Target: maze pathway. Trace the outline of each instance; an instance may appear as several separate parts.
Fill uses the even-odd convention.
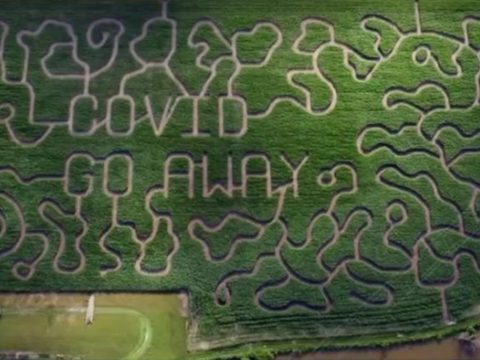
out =
[[[402,332],[453,325],[478,314],[480,288],[480,11],[467,2],[445,2],[453,11],[437,12],[433,0],[353,2],[344,5],[305,0],[300,8],[282,0],[272,12],[266,2],[152,1],[94,4],[89,1],[33,4],[20,16],[15,2],[6,1],[0,19],[0,291],[187,291],[190,309],[189,349],[202,350],[251,341]]]

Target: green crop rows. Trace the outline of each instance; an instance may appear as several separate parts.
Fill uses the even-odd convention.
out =
[[[204,350],[262,340],[297,339],[418,331],[451,324],[473,315],[480,298],[480,19],[479,2],[464,0],[361,0],[150,1],[1,1],[0,26],[0,291],[128,291],[189,292],[189,350]]]

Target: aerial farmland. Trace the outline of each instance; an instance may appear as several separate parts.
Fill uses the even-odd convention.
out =
[[[276,355],[319,350],[372,349],[474,333],[480,323],[480,4],[474,0],[243,0],[107,0],[42,0],[4,1],[0,7],[0,359],[129,360],[161,360],[274,359]]]

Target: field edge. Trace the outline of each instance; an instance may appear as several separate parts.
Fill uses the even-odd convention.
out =
[[[207,351],[198,351],[190,354],[187,360],[226,360],[250,358],[261,360],[274,359],[275,356],[283,354],[300,353],[305,353],[319,351],[332,351],[384,349],[397,346],[410,345],[431,341],[439,341],[466,331],[470,333],[480,329],[480,314],[469,318],[465,319],[455,324],[438,327],[434,327],[420,331],[401,332],[402,336],[398,336],[398,332],[394,332],[383,335],[348,336],[342,337],[320,338],[313,338],[297,340],[278,340],[236,345]]]

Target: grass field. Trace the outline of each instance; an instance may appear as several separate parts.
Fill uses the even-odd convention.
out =
[[[19,2],[2,0],[0,18],[0,292],[187,292],[189,315],[186,345],[193,356],[221,357],[227,347],[274,342],[283,350],[302,344],[302,348],[348,344],[371,346],[448,333],[476,323],[480,298],[480,14],[477,0],[320,0],[237,1],[231,0],[156,1],[30,0]],[[132,334],[142,327],[142,318],[131,313]],[[119,353],[133,345],[120,339]],[[39,325],[49,317],[37,313]]]
[[[40,354],[60,354],[78,357],[84,360],[135,359],[162,359],[169,360],[184,359],[186,355],[185,333],[186,329],[185,319],[182,315],[179,297],[174,295],[97,294],[95,302],[95,315],[93,324],[86,325],[85,317],[88,295],[44,294],[18,295],[0,295],[1,314],[0,323],[0,351],[30,351]]]

